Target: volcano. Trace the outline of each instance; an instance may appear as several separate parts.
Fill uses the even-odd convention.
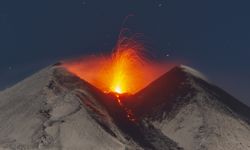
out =
[[[204,75],[189,67],[181,65],[175,67],[161,76],[139,91],[132,94],[105,93],[98,88],[74,74],[68,71],[60,62],[44,69],[20,82],[14,86],[1,92],[0,93],[0,149],[29,150],[39,149],[52,150],[126,150],[183,150],[246,150],[250,149],[250,108],[239,101],[208,81]]]

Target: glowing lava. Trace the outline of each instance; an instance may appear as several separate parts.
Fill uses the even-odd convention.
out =
[[[112,56],[111,61],[110,72],[111,70],[110,81],[110,87],[109,91],[115,92],[120,94],[123,93],[131,93],[137,89],[139,85],[138,86],[137,79],[138,81],[141,75],[142,77],[142,73],[140,69],[142,67],[143,63],[143,59],[141,55],[138,50],[131,48],[124,47],[119,47]]]
[[[151,82],[173,67],[174,63],[158,63],[150,61],[145,57],[145,48],[141,41],[140,43],[137,35],[128,35],[120,34],[118,42],[113,50],[112,54],[109,56],[91,56],[64,62],[63,65],[66,69],[77,76],[93,85],[101,90],[105,93],[111,93],[115,94],[117,102],[124,111],[128,120],[133,122],[137,122],[137,119],[132,110],[122,103],[120,96],[124,93],[134,94],[140,90],[145,87]]]
[[[127,93],[134,94],[164,73],[170,69],[174,64],[172,63],[156,63],[148,60],[145,56],[145,49],[144,45],[135,38],[136,36],[129,37],[122,35],[119,39],[111,55],[101,56],[91,56],[73,60],[65,61],[63,65],[72,73],[74,74],[98,88],[107,93],[110,92],[119,93],[117,94]]]

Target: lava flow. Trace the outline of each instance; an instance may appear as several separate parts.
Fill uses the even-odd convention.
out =
[[[137,122],[137,119],[132,110],[125,106],[121,101],[120,94],[116,93],[115,92],[116,99],[121,108],[123,108],[123,109],[126,113],[128,120],[132,121],[133,122]]]

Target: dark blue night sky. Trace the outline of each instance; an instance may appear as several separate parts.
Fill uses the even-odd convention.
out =
[[[54,63],[62,59],[82,55],[102,53],[110,51],[114,45],[121,28],[121,24],[126,16],[133,14],[134,16],[129,19],[126,24],[133,32],[141,32],[147,37],[154,48],[152,53],[156,59],[177,60],[185,60],[186,64],[199,70],[208,76],[211,81],[223,88],[237,98],[250,105],[250,0],[209,0],[205,1],[197,0],[66,0],[0,0],[0,89],[3,89],[19,81],[42,68]],[[165,54],[169,54],[168,58]]]

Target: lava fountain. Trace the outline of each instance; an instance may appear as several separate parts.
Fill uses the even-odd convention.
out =
[[[90,56],[64,62],[63,65],[66,69],[77,76],[93,85],[101,90],[105,93],[113,93],[117,101],[120,106],[126,113],[126,117],[132,122],[136,122],[137,118],[134,114],[133,111],[124,105],[121,99],[122,94],[134,94],[140,90],[145,87],[151,82],[173,67],[174,63],[162,63],[150,61],[146,56],[147,49],[141,40],[139,34],[129,35],[125,35],[123,31],[119,37],[119,39],[111,55]]]
[[[109,92],[120,94],[125,93],[134,94],[164,73],[170,69],[175,63],[159,63],[151,61],[146,57],[146,48],[140,39],[140,34],[126,35],[122,32],[119,37],[119,39],[111,55],[104,55],[83,57],[78,59],[66,61],[63,64],[70,72],[76,75],[82,79],[88,82],[101,90],[106,93],[111,93]]]

